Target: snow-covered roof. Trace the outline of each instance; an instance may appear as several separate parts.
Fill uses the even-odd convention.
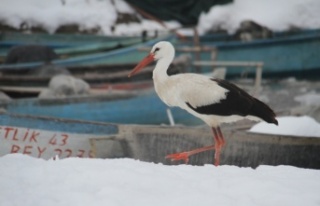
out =
[[[234,2],[226,5],[212,7],[208,13],[204,13],[200,16],[198,26],[199,33],[202,34],[210,30],[221,29],[228,31],[229,33],[233,33],[238,29],[241,22],[245,20],[251,20],[274,31],[283,31],[296,28],[307,29],[311,29],[320,28],[320,0],[261,0],[234,0]]]
[[[54,33],[61,25],[70,25],[74,24],[79,25],[79,30],[87,30],[99,28],[100,34],[107,35],[140,35],[142,30],[147,30],[151,31],[158,30],[167,30],[158,23],[150,20],[141,19],[140,23],[119,24],[115,25],[117,17],[117,12],[129,13],[133,14],[137,13],[123,0],[117,0],[115,1],[107,0],[29,0],[1,0],[0,13],[0,23],[19,29],[22,25],[30,27],[42,27],[50,33]],[[200,16],[198,26],[199,33],[202,34],[212,29],[224,29],[231,33],[235,32],[239,26],[241,21],[248,20],[252,20],[261,25],[275,31],[281,31],[293,28],[298,28],[309,29],[320,28],[320,0],[254,0],[235,0],[230,4],[213,6],[208,13],[204,13]],[[176,20],[169,22],[165,22],[166,26],[171,29],[182,27]]]
[[[100,30],[100,34],[107,35],[140,35],[142,30],[147,30],[151,31],[158,30],[166,30],[159,23],[149,20],[141,19],[141,23],[119,24],[115,25],[117,17],[117,12],[134,14],[136,12],[123,0],[118,0],[114,1],[108,0],[39,0],[1,0],[0,13],[0,22],[11,27],[18,29],[23,25],[29,27],[40,27],[53,34],[61,25],[78,25],[80,30],[89,30],[99,28]],[[166,26],[169,28],[175,28],[180,26],[179,22],[166,22]]]

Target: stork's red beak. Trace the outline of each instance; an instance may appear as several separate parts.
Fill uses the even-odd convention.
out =
[[[150,54],[144,58],[129,74],[128,77],[130,77],[136,74],[137,73],[149,64],[154,61],[154,54]]]

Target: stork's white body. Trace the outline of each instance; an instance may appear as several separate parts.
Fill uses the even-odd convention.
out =
[[[201,148],[191,151],[169,155],[166,157],[175,160],[184,159],[187,163],[190,155],[209,150],[215,149],[215,165],[219,165],[221,149],[225,143],[224,138],[220,129],[219,124],[225,122],[232,122],[246,117],[257,119],[261,118],[270,123],[278,124],[273,111],[266,105],[260,101],[252,97],[244,91],[236,86],[223,80],[211,79],[209,77],[196,74],[178,74],[170,76],[166,73],[170,64],[173,60],[175,53],[173,45],[168,42],[158,42],[152,49],[149,55],[142,60],[132,71],[129,75],[129,77],[140,71],[144,67],[154,61],[158,61],[153,72],[153,77],[155,89],[161,100],[169,106],[177,106],[187,111],[193,115],[201,119],[212,128],[215,144],[211,146]]]
[[[243,119],[244,117],[237,115],[226,116],[216,115],[209,115],[201,114],[193,110],[187,106],[186,101],[194,107],[203,106],[218,103],[222,100],[226,98],[226,94],[230,91],[220,86],[215,82],[210,79],[209,77],[197,74],[189,73],[183,74],[179,74],[168,76],[167,70],[171,62],[169,57],[158,60],[155,68],[153,72],[153,78],[155,90],[162,101],[169,106],[174,107],[179,107],[187,111],[193,115],[203,120],[207,124],[211,127],[215,127],[222,123],[227,123],[237,121]],[[259,118],[251,116],[246,117],[253,120],[260,120]]]
[[[193,107],[197,107],[217,103],[219,103],[221,100],[226,98],[227,89],[220,87],[217,83],[213,81],[208,77],[196,74],[179,74],[171,76],[161,73],[161,69],[157,70],[157,66],[153,73],[153,77],[155,90],[162,101],[169,106],[174,107],[179,107],[187,111],[193,115],[203,120],[207,124],[212,127],[216,127],[221,123],[227,123],[237,121],[244,118],[238,115],[227,116],[213,115],[208,115],[200,114],[196,112],[187,106],[186,102],[190,103]],[[246,117],[253,120],[258,120],[260,119],[250,116]]]

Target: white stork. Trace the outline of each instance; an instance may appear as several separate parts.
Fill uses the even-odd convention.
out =
[[[178,74],[170,76],[166,73],[170,64],[173,60],[175,55],[175,50],[173,46],[170,42],[162,41],[154,45],[149,55],[144,58],[131,72],[128,76],[132,76],[153,61],[157,61],[153,74],[153,78],[155,90],[162,101],[169,106],[177,106],[187,111],[193,115],[201,119],[212,128],[215,144],[206,147],[200,148],[190,151],[167,155],[166,158],[173,160],[183,160],[187,163],[191,155],[205,151],[215,149],[214,163],[217,167],[220,163],[220,156],[221,150],[225,143],[225,141],[219,126],[221,123],[237,121],[243,118],[250,118],[263,120],[269,123],[278,124],[275,118],[275,114],[270,107],[247,93],[235,85],[224,80],[211,78],[203,75],[189,73],[185,74]]]

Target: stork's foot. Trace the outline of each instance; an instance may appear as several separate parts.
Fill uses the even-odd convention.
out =
[[[220,157],[222,146],[223,145],[217,145],[215,149],[214,160],[214,164],[215,166],[219,166],[220,164]]]
[[[212,145],[208,146],[196,149],[189,151],[179,153],[171,154],[167,155],[166,157],[167,159],[171,159],[171,161],[184,160],[186,164],[189,162],[189,156],[206,151],[215,149],[215,145]]]
[[[219,166],[220,164],[220,156],[222,148],[226,145],[224,144],[226,144],[220,128],[221,127],[217,127],[217,129],[213,127],[212,128],[212,132],[213,130],[215,144],[196,149],[189,151],[178,153],[166,155],[166,159],[170,159],[172,161],[185,160],[183,161],[187,164],[189,161],[189,156],[206,151],[211,150],[215,150],[214,159],[214,164],[215,166]]]
[[[190,154],[187,152],[182,152],[180,153],[170,154],[165,157],[166,159],[170,159],[171,161],[175,161],[182,160],[186,163],[184,164],[188,164],[189,160],[189,158]]]

